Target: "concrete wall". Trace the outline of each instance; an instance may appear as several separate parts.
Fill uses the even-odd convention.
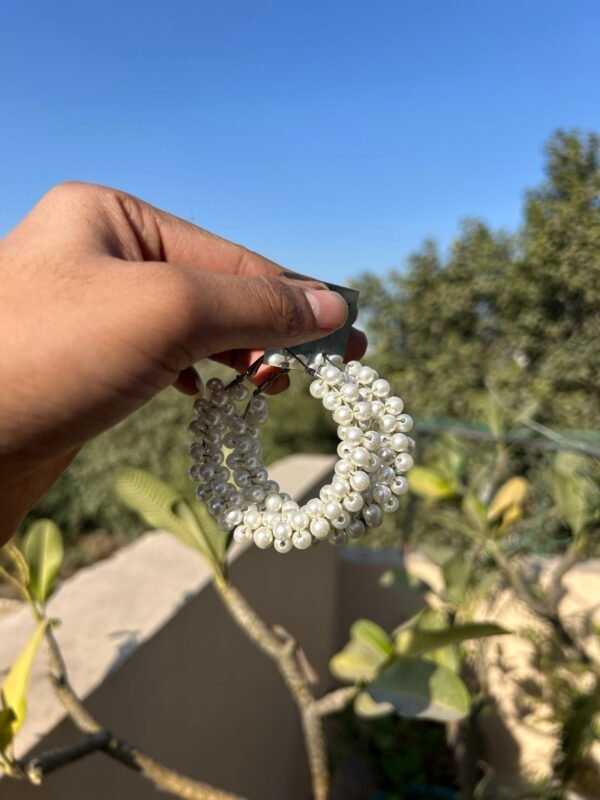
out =
[[[203,560],[164,533],[149,534],[108,560],[83,571],[63,585],[51,602],[50,613],[64,620],[57,632],[76,688],[103,723],[173,768],[253,800],[307,800],[310,796],[305,757],[296,712],[274,666],[251,645],[229,617],[212,588]],[[389,630],[418,609],[420,601],[413,593],[391,592],[378,587],[379,574],[399,561],[398,554],[336,549],[325,545],[284,556],[251,548],[237,553],[232,566],[232,579],[266,621],[283,625],[298,638],[319,675],[321,691],[333,686],[327,667],[330,656],[346,642],[349,625],[358,617],[369,617]],[[108,797],[146,800],[159,794],[137,775],[99,754],[48,777],[40,789],[5,779],[0,784],[1,800],[104,800]],[[80,735],[64,717],[45,680],[44,658],[38,659],[30,693],[31,714],[18,740],[20,756],[29,749],[59,747]],[[274,472],[278,480],[300,500],[313,493],[328,478],[332,462],[330,458],[305,456],[285,460]],[[32,630],[29,612],[24,609],[0,617],[0,672],[8,667]],[[488,731],[489,761],[518,771],[518,747],[502,725]],[[435,581],[427,562],[413,558],[413,567]]]

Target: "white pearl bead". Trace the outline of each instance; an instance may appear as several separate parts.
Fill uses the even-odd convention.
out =
[[[330,365],[326,365],[320,369],[319,373],[321,378],[323,379],[325,383],[331,386],[334,386],[342,382],[342,373],[337,367]]]
[[[342,458],[336,464],[334,470],[335,474],[339,475],[343,477],[348,477],[351,473],[353,469],[352,463],[348,459]]]
[[[317,399],[322,399],[327,391],[327,387],[325,383],[321,379],[317,379],[312,381],[309,388],[309,391],[312,396]]]
[[[413,429],[413,419],[407,414],[403,414],[398,417],[398,430],[401,432],[406,433]]]
[[[401,398],[396,396],[392,396],[387,399],[385,403],[386,414],[387,413],[397,416],[401,414],[404,408],[404,404]]]
[[[290,499],[284,501],[281,507],[281,512],[282,516],[290,515],[299,510],[299,504],[295,501]]]
[[[225,515],[225,523],[228,529],[232,529],[241,524],[243,519],[243,514],[241,510],[237,508],[235,508],[228,511]]]
[[[379,400],[371,400],[371,415],[374,420],[376,420],[384,414],[385,410],[384,404]]]
[[[272,530],[278,523],[281,519],[280,513],[273,511],[265,511],[262,516],[264,526]]]
[[[373,498],[375,502],[379,505],[384,505],[392,496],[392,492],[388,485],[376,485],[373,490]]]
[[[321,540],[326,539],[330,531],[330,526],[329,522],[325,519],[321,517],[313,519],[310,524],[310,531],[315,538]]]
[[[345,402],[353,402],[358,400],[360,392],[359,388],[355,382],[349,381],[342,385],[340,389],[340,393]]]
[[[233,535],[234,540],[238,543],[246,543],[252,540],[252,534],[250,530],[243,525],[239,525],[239,526],[235,528]]]
[[[338,498],[344,497],[350,490],[350,483],[345,479],[337,476],[332,479],[331,485],[331,491],[334,496]]]
[[[293,546],[291,538],[287,539],[276,539],[274,542],[274,548],[277,552],[282,553],[287,553],[291,550]]]
[[[371,368],[366,366],[362,366],[359,370],[357,376],[358,382],[364,385],[369,385],[373,383],[377,376],[376,372]]]
[[[361,537],[365,531],[365,527],[364,523],[360,520],[353,520],[350,524],[347,529],[348,536],[352,539],[356,539]]]
[[[283,504],[283,501],[280,495],[275,493],[267,495],[265,499],[265,507],[267,511],[276,512],[280,511]]]
[[[394,451],[398,452],[405,451],[408,447],[409,441],[409,437],[402,433],[395,433],[390,439],[390,446]]]
[[[362,366],[360,362],[356,360],[352,360],[347,363],[345,370],[348,375],[353,376],[357,375]]]
[[[390,488],[395,495],[402,495],[408,492],[409,487],[407,479],[399,476],[395,478],[395,479]]]
[[[338,392],[329,391],[324,395],[323,400],[323,406],[328,410],[333,411],[342,405],[342,400]]]
[[[353,489],[358,492],[363,492],[367,490],[370,486],[370,480],[368,474],[363,471],[359,470],[353,474],[350,478],[350,484]]]
[[[354,448],[351,453],[351,460],[356,466],[363,467],[367,467],[369,464],[369,451],[365,447],[359,446]]]
[[[352,513],[356,513],[363,508],[364,503],[362,495],[358,492],[350,492],[344,499],[342,503],[345,509]]]
[[[346,510],[342,509],[341,513],[337,517],[331,521],[333,527],[339,530],[345,529],[349,524],[351,520],[350,515]]]
[[[364,433],[358,426],[352,426],[347,428],[344,438],[345,441],[352,445],[357,445],[362,443],[364,435]]]
[[[262,514],[255,508],[257,507],[252,507],[245,512],[243,518],[244,525],[251,530],[254,530],[261,526],[262,522]]]
[[[341,405],[337,408],[336,408],[333,414],[333,419],[336,423],[346,425],[350,424],[353,418],[353,413],[351,409],[346,406]]]
[[[275,525],[273,532],[276,540],[282,540],[291,539],[292,533],[293,533],[292,528],[290,524],[286,522],[280,522]]]
[[[368,505],[362,512],[364,521],[367,527],[378,527],[383,522],[383,513],[381,508],[376,505]]]
[[[338,444],[337,449],[337,453],[341,459],[347,459],[351,455],[353,448],[347,441],[343,441]]]
[[[405,472],[411,469],[414,463],[413,457],[408,453],[402,453],[398,455],[394,462],[395,469],[399,472]]]
[[[384,414],[380,421],[380,426],[381,430],[385,433],[393,433],[396,429],[398,422],[395,416],[388,414]]]
[[[267,549],[272,545],[273,541],[273,534],[266,527],[262,527],[254,531],[253,535],[254,543],[261,549]]]
[[[299,531],[304,530],[308,528],[309,522],[309,515],[300,510],[293,513],[290,519],[291,525],[293,529]]]
[[[306,529],[301,531],[296,531],[293,535],[291,540],[294,547],[298,549],[302,550],[306,549],[311,546],[312,542],[312,538],[310,534]]]
[[[389,396],[391,388],[389,382],[386,380],[379,378],[373,382],[371,388],[375,397],[382,398],[386,398]]]
[[[324,504],[323,513],[327,519],[332,520],[338,516],[342,512],[342,508],[341,504],[337,501],[333,500],[329,500]]]
[[[229,393],[232,399],[236,401],[243,401],[247,399],[249,395],[249,390],[242,382],[235,384],[230,388]]]
[[[381,442],[381,438],[380,434],[375,431],[368,431],[364,434],[363,439],[364,445],[369,451],[374,451],[380,448]]]
[[[371,403],[367,401],[361,401],[354,404],[353,408],[354,416],[357,420],[369,420],[371,416]]]
[[[306,511],[310,517],[316,517],[322,514],[323,505],[322,501],[318,498],[311,498],[306,505]]]
[[[393,494],[388,501],[387,500],[383,507],[386,513],[393,513],[398,510],[399,506],[399,502],[398,498]]]

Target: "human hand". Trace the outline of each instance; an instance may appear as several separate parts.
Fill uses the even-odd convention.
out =
[[[190,394],[195,393],[193,363],[209,356],[242,371],[267,347],[289,346],[321,337],[343,325],[347,311],[345,300],[316,281],[287,279],[279,266],[250,251],[159,210],[123,192],[93,185],[72,183],[51,190],[16,229],[0,242],[0,342],[0,374],[4,383],[0,403],[0,545],[8,538],[34,503],[54,482],[85,442],[125,418],[170,384]],[[354,330],[346,356],[359,359],[367,345],[363,335]],[[285,388],[288,380],[283,376],[273,385],[273,392]],[[265,369],[255,379],[263,380]]]

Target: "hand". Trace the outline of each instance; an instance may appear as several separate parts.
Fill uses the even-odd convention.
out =
[[[3,382],[0,403],[0,544],[9,537],[36,500],[51,486],[85,442],[125,418],[170,384],[195,394],[193,363],[210,356],[243,371],[266,347],[288,346],[318,338],[340,327],[346,319],[346,302],[317,281],[295,281],[284,276],[281,267],[240,246],[233,244],[122,192],[93,185],[65,184],[50,191],[16,229],[0,242],[0,374]],[[351,338],[348,357],[360,357],[367,346],[363,335],[356,331]],[[287,378],[282,376],[273,390],[285,388]]]

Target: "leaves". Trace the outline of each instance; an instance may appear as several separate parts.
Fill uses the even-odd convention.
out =
[[[32,524],[26,533],[23,544],[23,550],[29,570],[29,587],[36,600],[43,605],[49,596],[52,590],[63,560],[63,545],[61,532],[57,525],[49,519],[43,519]]]
[[[25,648],[13,664],[0,689],[0,694],[4,710],[10,710],[11,714],[4,714],[1,720],[0,729],[5,739],[9,734],[11,741],[22,725],[26,716],[26,697],[31,671],[36,654],[49,623],[49,620],[42,620],[37,627]]]
[[[588,467],[588,460],[582,456],[574,453],[564,452],[557,455],[554,462],[554,474],[553,479],[554,499],[561,515],[568,524],[575,536],[579,535],[589,524],[597,518],[600,511],[600,489],[587,473]]]
[[[218,575],[223,573],[224,546],[215,546],[214,522],[212,527],[202,525],[188,503],[174,490],[161,480],[140,469],[129,468],[121,472],[115,484],[115,489],[121,500],[138,513],[147,522],[155,528],[165,530],[171,533],[185,545],[202,553],[207,559]],[[223,532],[217,534],[226,542],[227,538]]]
[[[350,632],[350,640],[346,646],[330,660],[330,669],[333,675],[340,680],[347,682],[359,682],[372,680],[381,668],[390,658],[393,654],[393,647],[391,638],[375,623],[364,619],[354,622]]]
[[[394,569],[386,570],[381,576],[379,580],[380,586],[390,589],[394,589],[407,590],[419,592],[425,592],[432,591],[430,585],[402,566]]]
[[[373,681],[365,691],[377,703],[390,703],[400,716],[432,719],[445,722],[462,719],[468,714],[470,703],[469,693],[460,677],[449,668],[423,659],[402,657],[396,660]]]
[[[467,491],[464,496],[462,502],[462,509],[470,524],[478,533],[486,533],[488,530],[488,510],[485,504],[471,491]]]
[[[354,703],[354,712],[360,717],[369,719],[383,717],[395,712],[395,708],[390,702],[377,702],[369,695],[367,691],[361,691],[356,697]]]
[[[441,615],[431,609],[426,609],[416,615],[395,631],[394,636],[394,652],[401,656],[419,656],[472,639],[478,639],[491,636],[507,634],[507,630],[495,624],[489,623],[471,623],[449,627],[445,623]]]
[[[421,497],[434,501],[450,498],[456,494],[456,487],[454,483],[449,480],[439,471],[431,467],[414,466],[411,470],[408,476],[409,484],[411,491]]]
[[[523,478],[518,475],[505,482],[499,489],[493,499],[488,509],[487,518],[489,522],[496,522],[501,518],[500,533],[506,533],[512,526],[522,515],[522,509],[529,493],[529,483]]]

